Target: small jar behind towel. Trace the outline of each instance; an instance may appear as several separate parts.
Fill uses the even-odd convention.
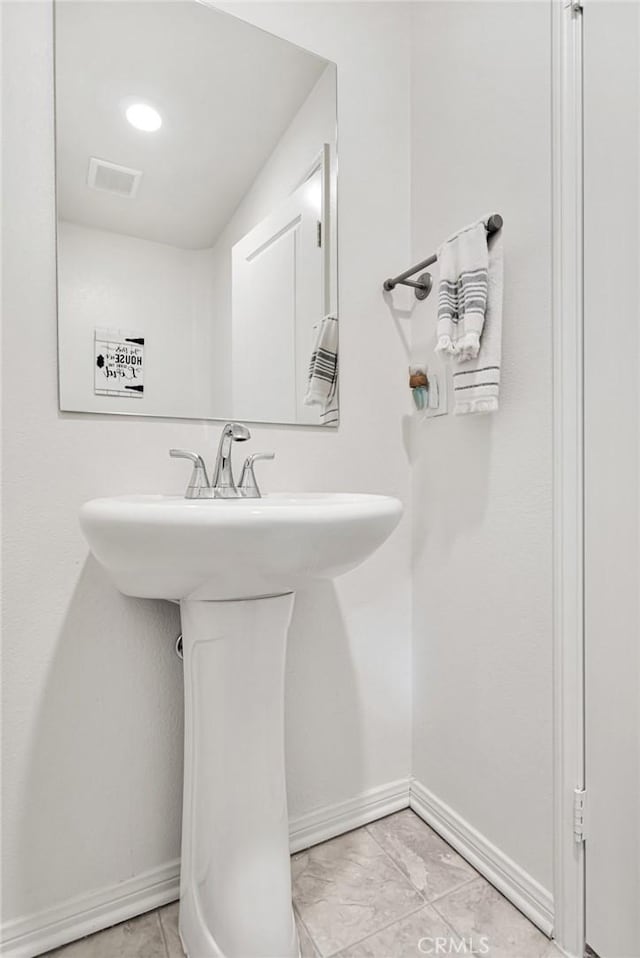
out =
[[[417,409],[421,411],[428,405],[428,397],[429,383],[426,366],[409,366],[409,385],[412,391],[413,399]]]

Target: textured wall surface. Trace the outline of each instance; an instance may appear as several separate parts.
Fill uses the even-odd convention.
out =
[[[57,410],[53,147],[52,12],[50,3],[2,3],[4,54],[4,322],[3,379],[4,508],[3,811],[4,919],[24,916],[93,889],[106,887],[177,857],[180,848],[182,674],[172,646],[179,627],[177,610],[169,605],[119,596],[90,556],[77,524],[78,507],[90,497],[150,491],[181,493],[188,477],[183,464],[168,460],[169,446],[193,447],[212,455],[218,424],[64,414]],[[404,344],[379,293],[379,279],[409,256],[409,168],[408,31],[394,4],[259,3],[242,15],[339,63],[342,424],[339,431],[257,426],[252,449],[274,449],[278,458],[262,473],[267,490],[374,490],[408,499],[409,477],[401,420],[407,409]],[[408,776],[410,761],[410,527],[407,517],[387,545],[365,565],[334,585],[315,586],[299,596],[290,637],[287,706],[287,751],[291,816],[355,796],[366,789]]]
[[[546,888],[551,889],[552,835],[552,672],[551,255],[550,4],[546,2],[496,2],[416,3],[413,14],[412,103],[412,214],[413,262],[425,257],[457,228],[495,210],[504,216],[505,280],[501,409],[494,415],[415,421],[412,437],[414,593],[414,776]],[[432,361],[437,295],[413,311],[413,353],[415,361]]]

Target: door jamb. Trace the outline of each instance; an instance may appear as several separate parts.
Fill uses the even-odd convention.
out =
[[[554,502],[553,560],[554,754],[554,884],[555,940],[569,955],[583,957],[585,945],[585,844],[574,840],[574,790],[585,787],[584,713],[584,557],[583,360],[583,192],[582,3],[552,0],[553,180],[553,392]]]

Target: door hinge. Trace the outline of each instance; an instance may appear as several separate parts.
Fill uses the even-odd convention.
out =
[[[317,223],[317,245],[320,249],[322,246],[322,222],[318,220]]]
[[[583,0],[569,0],[565,4],[565,8],[570,10],[573,15],[580,14],[584,12],[584,7]]]
[[[574,839],[576,843],[581,843],[585,841],[586,834],[586,789],[574,789]]]

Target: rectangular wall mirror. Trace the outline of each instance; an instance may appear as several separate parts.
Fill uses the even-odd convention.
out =
[[[337,369],[324,376],[314,404],[307,404],[310,361],[323,331],[337,337],[337,166],[336,65],[197,0],[127,2],[64,0],[55,7],[58,312],[60,406],[63,411],[195,419],[223,419],[327,426],[337,424]]]

